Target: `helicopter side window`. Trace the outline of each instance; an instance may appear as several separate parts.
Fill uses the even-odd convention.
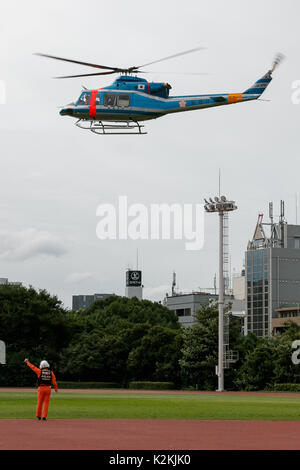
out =
[[[121,94],[122,95],[118,95],[117,100],[117,105],[120,107],[128,107],[130,104],[130,97],[129,95]]]
[[[100,94],[97,94],[96,98],[95,99],[95,103],[96,105],[100,105]]]
[[[116,104],[116,95],[112,94],[105,94],[104,99],[104,106],[115,106]]]
[[[78,105],[89,105],[90,99],[90,93],[82,93],[77,104]]]

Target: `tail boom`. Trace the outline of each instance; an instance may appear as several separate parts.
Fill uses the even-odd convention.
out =
[[[243,95],[246,95],[245,98],[247,98],[247,95],[252,95],[256,96],[257,98],[261,96],[272,80],[272,76],[271,71],[268,71],[265,75],[254,83],[250,88],[243,92]]]

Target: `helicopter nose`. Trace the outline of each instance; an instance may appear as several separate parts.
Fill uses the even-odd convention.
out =
[[[71,108],[64,108],[58,113],[63,116],[67,115],[69,116],[73,116],[73,109]]]

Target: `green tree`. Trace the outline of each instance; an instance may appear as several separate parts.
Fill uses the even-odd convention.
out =
[[[157,325],[178,329],[180,326],[176,317],[169,309],[157,302],[152,302],[148,300],[139,300],[135,298],[130,299],[125,297],[112,296],[106,299],[96,301],[87,309],[83,313],[84,317],[89,319],[97,325],[105,328],[110,327],[121,320],[126,320],[132,324],[136,324],[147,323],[152,326]]]
[[[292,356],[293,352],[292,345],[293,341],[300,340],[300,326],[295,323],[291,321],[287,321],[286,326],[286,330],[280,335],[276,336],[275,352],[274,375],[274,383],[300,383],[300,365],[292,363]]]
[[[185,386],[196,386],[200,389],[205,390],[215,390],[217,386],[216,366],[218,363],[218,316],[219,318],[218,306],[215,302],[210,304],[202,306],[195,315],[196,321],[190,328],[186,328],[183,332],[183,338],[182,357],[179,362],[181,367],[182,381]],[[241,323],[239,318],[233,316],[229,311],[231,307],[229,303],[224,310],[229,317],[229,338],[230,348],[239,352],[240,357],[243,357],[246,345],[241,330]],[[225,371],[225,385],[226,389],[233,389],[236,372],[240,366],[241,362],[240,360]]]
[[[128,372],[132,380],[161,381],[171,381],[178,385],[180,380],[180,372],[179,363],[181,344],[181,334],[182,330],[175,330],[157,325],[150,328],[147,333],[142,338],[139,344],[130,351],[127,362]]]
[[[255,347],[252,351],[247,354],[238,372],[235,382],[238,389],[252,391],[259,390],[263,390],[267,384],[273,383],[274,379],[274,366],[276,357],[275,354],[275,348],[276,340],[273,338],[259,338]]]
[[[20,286],[0,285],[0,339],[4,341],[6,345],[7,364],[1,368],[1,374],[0,383],[10,385],[26,385],[32,383],[33,377],[24,366],[23,359],[28,356],[32,362],[39,363],[41,359],[46,358],[50,362],[51,366],[56,367],[60,349],[69,342],[71,335],[66,312],[61,303],[56,297],[51,295],[44,290],[37,291],[31,287],[27,288]]]
[[[272,337],[258,338],[250,335],[244,338],[244,344],[248,344],[250,347],[244,351],[244,356],[242,358],[241,365],[234,378],[235,387],[238,389],[250,390],[262,390],[266,388],[272,388],[272,385],[280,383],[299,383],[300,375],[300,367],[292,363],[292,355],[293,351],[292,346],[293,341],[300,338],[300,327],[293,322],[287,322],[285,331]]]
[[[94,381],[111,381],[122,382],[128,353],[127,345],[118,336],[106,334],[103,330],[97,329],[90,333],[85,332],[79,337],[77,342],[72,342],[69,347],[62,352],[59,367],[61,377],[67,380]]]
[[[61,351],[61,357],[59,368],[64,379],[82,380],[113,381],[124,384],[128,383],[129,379],[140,377],[158,380],[158,377],[166,377],[170,380],[176,381],[178,376],[178,362],[176,367],[176,358],[181,348],[176,342],[176,335],[180,330],[180,326],[175,315],[159,303],[147,301],[141,301],[136,298],[131,299],[115,296],[95,303],[88,309],[81,312],[78,320],[78,312],[73,315],[80,323],[81,328],[73,328],[73,336],[68,346]],[[148,365],[153,353],[158,357],[156,364]],[[172,350],[172,354],[167,351]]]
[[[183,330],[183,335],[182,357],[179,362],[181,369],[182,379],[184,386],[198,386],[200,389],[211,390],[215,389],[216,385],[215,367],[218,361],[217,357],[218,353],[218,307],[213,304],[203,306],[196,314],[196,322],[190,327]]]

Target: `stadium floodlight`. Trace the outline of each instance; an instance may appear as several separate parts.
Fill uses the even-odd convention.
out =
[[[215,197],[213,202],[212,198],[208,198],[211,203],[204,206],[205,210],[210,213],[215,212],[219,212],[219,297],[218,302],[219,306],[218,337],[218,363],[216,370],[218,377],[218,392],[224,392],[224,213],[238,209],[234,201],[227,201],[226,197],[222,196],[221,198]]]
[[[234,204],[231,202],[229,202],[225,204],[225,209],[226,211],[230,211],[234,210]]]
[[[223,197],[215,197],[214,200],[211,198],[209,198],[210,203],[209,201],[208,203],[207,199],[204,199],[205,203],[204,207],[207,212],[228,212],[237,209],[237,206],[236,206],[234,201],[228,201],[225,196],[221,196]]]

